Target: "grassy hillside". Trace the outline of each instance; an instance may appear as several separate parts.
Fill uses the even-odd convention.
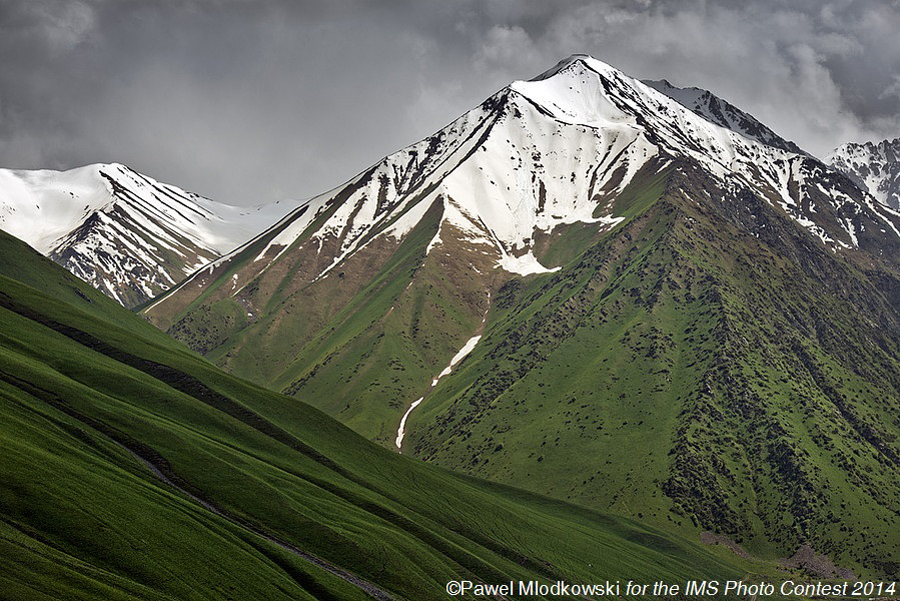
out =
[[[309,231],[291,249],[235,292],[231,283],[236,267],[229,267],[175,318],[168,315],[186,294],[178,293],[172,306],[168,299],[149,312],[150,320],[164,327],[171,320],[169,333],[229,372],[305,400],[369,438],[390,446],[405,406],[421,395],[428,384],[479,326],[489,306],[488,292],[503,275],[493,271],[491,258],[455,239],[448,227],[443,246],[426,257],[426,247],[435,236],[442,213],[442,204],[435,202],[418,225],[400,243],[389,237],[376,238],[324,278],[313,277],[328,264],[315,244],[303,246]],[[257,265],[249,259],[260,252],[254,246],[233,260],[234,265]]]
[[[103,297],[93,297],[89,289],[15,241],[1,234],[3,253],[0,269],[0,420],[0,598],[294,599],[445,598],[444,582],[460,578],[486,582],[533,579],[584,582],[620,579],[734,578],[759,569],[720,548],[710,549],[640,523],[456,475],[387,451],[299,401],[259,388],[222,372]],[[30,274],[36,287],[12,279],[10,265]]]
[[[763,200],[749,193],[725,195],[720,202],[695,203],[716,188],[685,164],[673,172],[662,196],[643,206],[621,230],[588,250],[556,274],[507,285],[498,296],[488,330],[472,355],[425,400],[408,421],[410,447],[420,458],[469,473],[642,519],[661,527],[709,529],[729,536],[752,551],[770,557],[791,555],[803,543],[862,574],[896,574],[900,566],[900,321],[894,305],[853,264],[835,256]]]
[[[881,575],[900,570],[900,378],[900,316],[896,308],[896,267],[871,249],[897,242],[873,232],[875,221],[859,225],[860,250],[835,253],[778,208],[779,195],[767,200],[736,182],[724,184],[687,159],[647,164],[621,193],[597,197],[598,210],[624,220],[604,235],[592,224],[571,224],[537,237],[535,251],[548,264],[563,264],[559,272],[517,279],[495,268],[484,250],[442,229],[441,244],[425,253],[441,218],[438,203],[403,241],[376,237],[323,278],[316,278],[340,244],[326,236],[323,249],[301,237],[292,249],[237,288],[229,268],[176,318],[170,332],[230,372],[307,401],[372,440],[391,448],[403,412],[419,397],[425,400],[410,414],[404,451],[439,465],[605,511],[617,512],[690,537],[705,529],[730,537],[765,558],[787,557],[806,544],[856,572]],[[466,340],[484,333],[473,354],[435,388],[431,384]],[[823,225],[836,228],[842,217],[813,192],[801,202],[820,206]],[[235,260],[255,266],[256,250]]]
[[[453,201],[448,198],[434,203],[416,227],[399,243],[390,237],[375,237],[325,277],[313,278],[327,263],[328,253],[314,244],[304,245],[316,223],[271,265],[262,269],[254,259],[262,250],[255,245],[231,260],[214,280],[190,286],[146,312],[153,322],[230,373],[309,402],[366,437],[391,447],[404,409],[429,391],[431,383],[468,339],[480,330],[496,292],[512,275],[495,268],[494,249],[472,242],[448,225],[442,226],[441,244],[426,252],[442,220],[442,203]],[[613,215],[632,219],[662,194],[667,171],[653,160],[645,166],[623,193],[607,200]],[[598,226],[562,226],[536,242],[539,256],[551,266],[573,259],[600,240]],[[200,295],[184,307],[188,293]]]

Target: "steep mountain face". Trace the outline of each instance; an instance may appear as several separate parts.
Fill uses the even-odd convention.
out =
[[[243,208],[221,204],[142,175],[121,164],[96,164],[63,172],[46,170],[32,171],[0,170],[0,228],[26,241],[34,248],[127,307],[135,306],[170,288],[195,270],[224,254],[271,225],[298,204],[289,202]]]
[[[900,325],[896,311],[882,292],[851,263],[837,257],[748,189],[709,204],[695,202],[718,189],[702,172],[686,164],[667,178],[662,191],[642,194],[647,209],[559,272],[532,282],[511,281],[496,294],[496,314],[471,356],[434,390],[408,421],[404,448],[429,461],[590,505],[662,522],[688,522],[728,535],[754,550],[785,553],[806,541],[841,565],[894,572],[900,546],[896,526],[900,389],[897,377]],[[860,544],[866,532],[879,534],[873,549]]]
[[[825,162],[836,169],[845,173],[864,188],[881,203],[895,210],[900,210],[900,138],[892,140],[885,140],[876,144],[871,142],[861,143],[845,143],[825,158]]]
[[[862,193],[853,182],[710,96],[677,100],[590,57],[575,55],[530,82],[515,82],[433,136],[386,158],[341,187],[322,195],[255,240],[194,275],[145,310],[149,319],[229,370],[311,402],[371,439],[440,464],[588,505],[607,508],[672,528],[704,528],[724,533],[765,554],[784,554],[807,542],[857,570],[890,571],[900,548],[895,531],[900,425],[898,282],[900,216]],[[872,529],[882,533],[871,547],[859,537]],[[847,530],[832,526],[848,513]]]
[[[708,91],[697,87],[678,88],[664,79],[659,81],[645,80],[641,82],[675,100],[696,114],[705,118],[715,124],[739,133],[763,144],[803,155],[802,150],[795,144],[782,138],[754,117]]]

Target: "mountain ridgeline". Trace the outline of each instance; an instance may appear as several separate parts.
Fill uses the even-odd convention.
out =
[[[134,307],[170,288],[198,269],[244,242],[297,206],[298,202],[288,201],[241,208],[219,203],[146,176],[120,164],[95,164],[63,172],[48,170],[0,170],[0,229],[18,237],[80,278],[127,307]]]
[[[900,210],[900,138],[890,140],[885,140],[878,143],[847,143],[834,150],[825,160],[835,168],[845,173],[882,203],[895,210]]]
[[[439,465],[683,532],[714,531],[765,557],[786,556],[804,544],[857,572],[887,574],[900,570],[900,368],[900,215],[862,190],[853,179],[804,153],[740,110],[706,92],[642,83],[593,58],[577,54],[532,81],[513,83],[429,138],[391,155],[337,189],[313,199],[267,231],[188,278],[145,308],[144,316],[230,372],[304,400],[372,439]],[[462,348],[472,353],[448,367]]]

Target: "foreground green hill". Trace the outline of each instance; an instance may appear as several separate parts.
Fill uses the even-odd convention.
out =
[[[496,582],[523,580],[590,582],[617,579],[669,580],[740,577],[754,568],[722,548],[710,549],[638,523],[446,472],[381,448],[305,404],[228,376],[5,234],[0,234],[0,537],[0,599],[212,599],[270,599],[445,598],[444,585],[450,579]]]

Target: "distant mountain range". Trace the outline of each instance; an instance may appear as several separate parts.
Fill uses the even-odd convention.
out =
[[[807,154],[741,110],[703,90],[640,82],[591,57],[576,54],[531,81],[514,82],[431,137],[387,157],[331,192],[318,196],[260,235],[206,267],[146,306],[144,316],[230,372],[310,402],[372,440],[440,465],[674,529],[710,529],[762,554],[785,554],[806,543],[854,570],[897,571],[900,546],[896,501],[900,496],[900,214],[865,192],[853,178]]]
[[[184,279],[189,274],[237,246],[275,222],[300,203],[287,201],[252,207],[235,207],[216,202],[141,174],[121,164],[95,164],[63,172],[44,170],[33,171],[0,169],[0,228],[20,238],[76,275],[127,307],[139,305]]]

